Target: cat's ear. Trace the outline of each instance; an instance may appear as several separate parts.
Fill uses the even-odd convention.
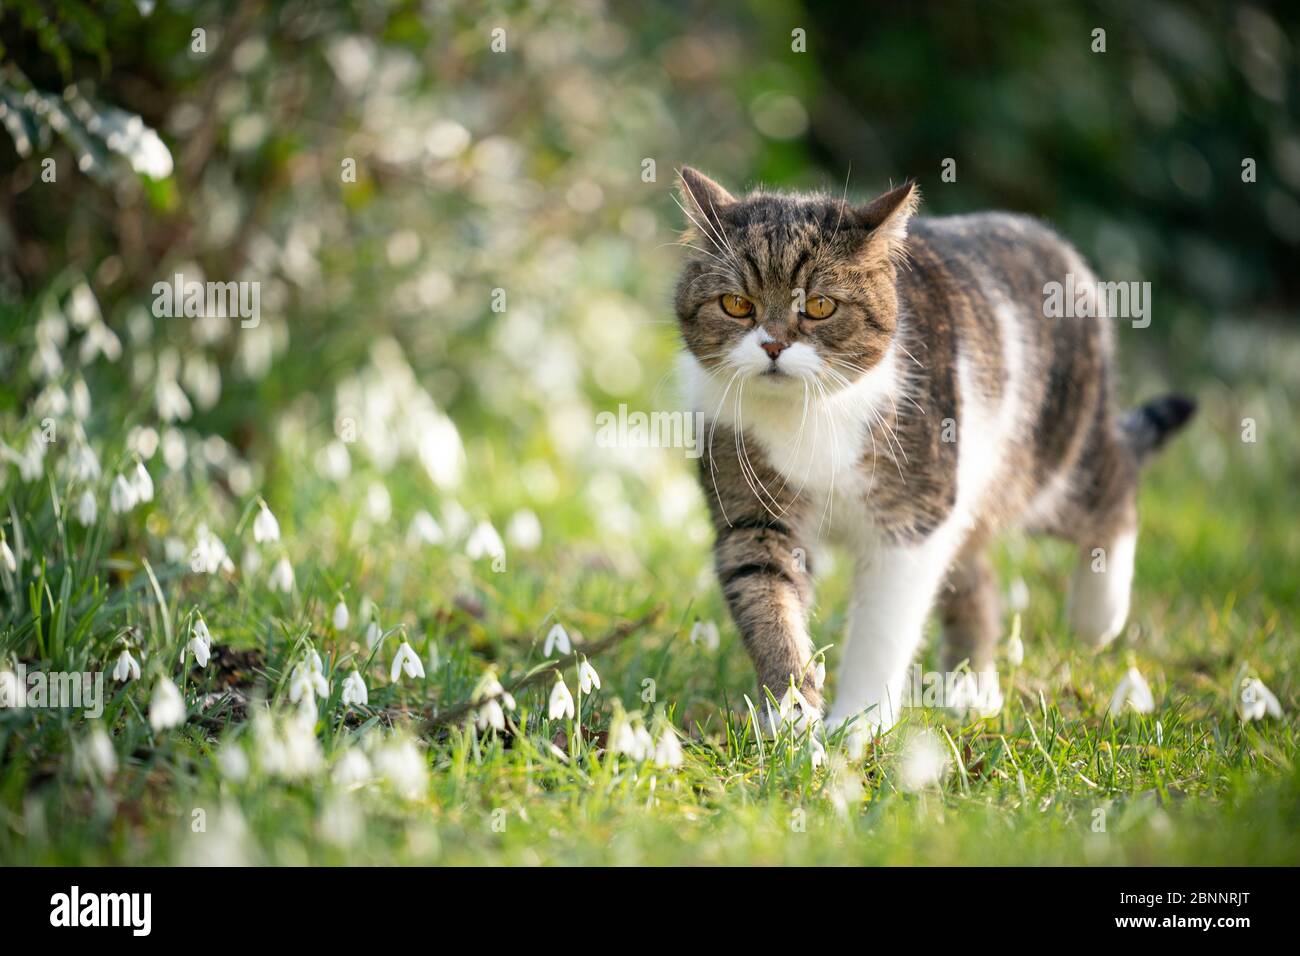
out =
[[[921,202],[919,188],[914,181],[909,181],[888,191],[869,203],[855,210],[855,217],[860,228],[869,231],[863,250],[864,255],[895,259],[903,254],[909,221]]]
[[[719,211],[735,202],[734,197],[722,186],[692,167],[684,166],[679,172],[683,206],[693,225],[703,231],[719,228]]]

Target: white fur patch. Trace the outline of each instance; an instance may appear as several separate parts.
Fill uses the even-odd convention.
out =
[[[1109,548],[1104,549],[1104,570],[1093,570],[1097,559],[1090,551],[1082,554],[1072,577],[1069,610],[1072,626],[1081,639],[1095,646],[1104,646],[1120,634],[1126,622],[1130,606],[1131,586],[1135,564],[1136,532],[1128,532],[1118,536]]]

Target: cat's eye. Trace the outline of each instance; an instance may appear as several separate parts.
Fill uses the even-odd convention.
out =
[[[835,300],[823,295],[815,295],[808,298],[806,302],[804,313],[808,318],[817,319],[824,319],[829,317],[835,312],[837,305]]]
[[[752,316],[755,310],[754,304],[749,300],[737,294],[725,294],[720,297],[720,306],[726,314],[735,318],[746,318]]]

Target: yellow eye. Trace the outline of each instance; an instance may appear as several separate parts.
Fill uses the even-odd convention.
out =
[[[737,318],[745,318],[753,315],[755,309],[753,303],[747,299],[737,294],[725,294],[720,297],[720,306],[727,315]]]
[[[823,319],[830,317],[835,311],[837,307],[836,301],[826,296],[816,295],[809,298],[806,303],[805,314],[808,318]]]

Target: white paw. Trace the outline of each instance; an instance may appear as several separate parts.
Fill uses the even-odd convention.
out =
[[[998,675],[995,671],[982,671],[978,673],[966,672],[960,675],[952,684],[945,702],[948,709],[955,714],[962,717],[972,716],[980,718],[989,718],[999,715],[1004,703]]]

